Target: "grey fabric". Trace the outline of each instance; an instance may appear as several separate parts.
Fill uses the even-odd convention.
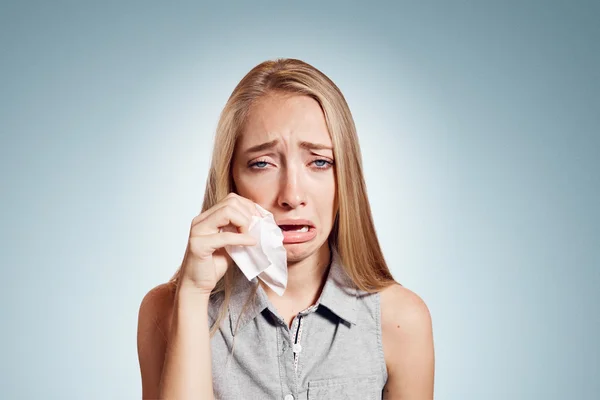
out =
[[[228,310],[228,315],[211,341],[213,384],[215,399],[280,399],[284,400],[315,399],[381,399],[383,388],[387,380],[387,372],[382,348],[379,292],[371,294],[356,289],[342,267],[338,253],[332,248],[332,257],[327,279],[319,299],[315,305],[298,314],[295,318],[302,318],[302,332],[296,370],[294,366],[293,346],[295,335],[279,315],[259,284],[253,300],[242,314],[242,309],[258,280],[250,281],[242,276],[236,282]],[[217,315],[220,302],[217,296],[210,304],[209,312],[211,325]],[[238,316],[240,320],[232,356],[233,335]]]

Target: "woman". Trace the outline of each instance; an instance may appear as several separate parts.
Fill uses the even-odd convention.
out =
[[[433,399],[434,361],[431,321],[427,307],[417,295],[395,282],[384,260],[375,231],[363,177],[360,151],[353,119],[343,95],[331,80],[312,66],[293,58],[265,62],[252,69],[235,88],[220,117],[202,211],[192,222],[186,252],[181,266],[171,281],[153,289],[145,296],[139,309],[138,348],[144,399],[339,399],[346,398]],[[225,252],[226,245],[255,246],[256,242],[247,232],[252,215],[259,216],[255,203],[271,212],[283,232],[288,264],[288,284],[281,298],[259,279],[248,281]],[[221,229],[228,226],[237,228],[235,233]]]

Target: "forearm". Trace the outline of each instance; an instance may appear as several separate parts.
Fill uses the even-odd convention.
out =
[[[190,291],[177,291],[175,298],[168,345],[166,352],[159,392],[160,398],[168,400],[190,399],[213,400],[212,376],[212,362],[209,332],[208,305],[209,299],[208,295]]]

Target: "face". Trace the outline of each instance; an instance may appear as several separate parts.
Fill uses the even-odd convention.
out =
[[[323,246],[327,246],[327,240],[332,228],[337,210],[336,186],[332,143],[321,108],[315,100],[306,96],[283,94],[269,94],[254,103],[236,147],[232,167],[233,177],[238,194],[253,201],[273,214],[284,235],[284,246],[287,250],[288,262],[300,261],[314,254]]]

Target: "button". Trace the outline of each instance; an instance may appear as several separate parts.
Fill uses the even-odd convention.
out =
[[[301,344],[297,343],[293,345],[293,352],[296,353],[300,353],[302,349],[302,348]]]
[[[294,396],[290,394],[289,394],[285,396],[284,400],[294,400]]]

